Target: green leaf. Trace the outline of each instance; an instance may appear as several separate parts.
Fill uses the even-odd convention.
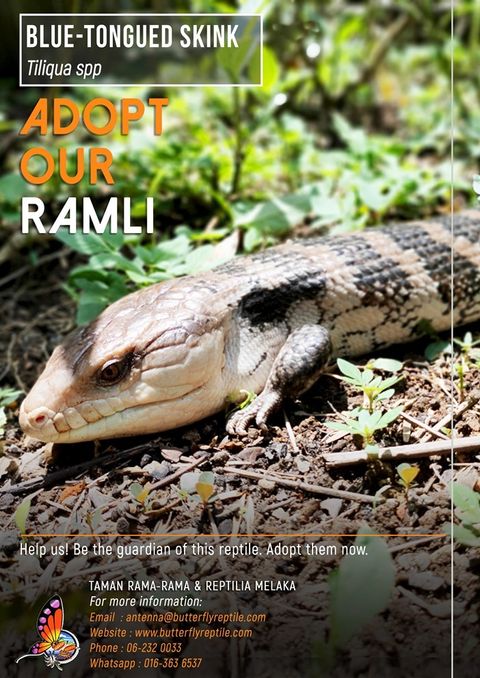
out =
[[[378,398],[382,392],[386,391],[399,382],[404,378],[402,376],[396,377],[398,376],[393,376],[385,379],[379,378],[379,383],[374,385],[377,385],[376,392]]]
[[[131,484],[129,489],[131,493],[135,499],[142,493],[144,488],[143,487],[140,483],[136,482],[135,482]]]
[[[467,546],[476,547],[480,546],[480,534],[477,534],[472,530],[462,525],[454,525],[452,531],[450,523],[445,526],[446,531],[452,534],[455,541],[463,545]]]
[[[108,245],[96,234],[86,234],[81,232],[71,233],[66,230],[60,230],[55,234],[55,238],[61,241],[71,249],[82,254],[89,255],[97,254],[110,251]]]
[[[367,410],[360,410],[358,416],[358,420],[360,427],[366,431],[374,432],[379,426],[382,416],[381,412],[373,412],[371,413]]]
[[[201,472],[199,476],[197,482],[202,483],[210,484],[214,485],[215,477],[213,472]]]
[[[351,126],[347,119],[338,113],[334,113],[333,120],[335,129],[340,137],[352,152],[361,155],[365,154],[369,147],[368,138],[363,129]]]
[[[455,507],[468,512],[473,509],[480,508],[480,494],[464,484],[455,481],[452,485],[452,496]]]
[[[449,341],[444,340],[440,340],[431,343],[425,348],[424,354],[427,360],[431,362],[438,358],[442,353],[451,352],[451,345]]]
[[[378,423],[378,428],[384,428],[394,421],[400,414],[403,410],[403,406],[400,406],[388,411],[383,414],[380,419]]]
[[[388,389],[386,390],[381,392],[377,395],[376,400],[379,401],[384,401],[389,399],[393,396],[395,392],[394,389]]]
[[[12,204],[17,204],[29,189],[29,184],[23,179],[19,173],[12,172],[4,175],[0,178],[0,201]]]
[[[96,318],[107,305],[108,302],[102,301],[91,301],[82,295],[81,294],[76,315],[76,321],[78,325],[83,325],[89,323]]]
[[[480,493],[475,492],[474,490],[467,486],[457,482],[452,483],[452,496],[453,502],[458,512],[461,521],[466,524],[473,524],[480,523]]]
[[[11,388],[5,387],[7,388],[0,388],[0,406],[7,406],[13,403],[22,395],[22,391]]]
[[[268,46],[264,45],[263,48],[263,90],[270,91],[275,86],[279,78],[280,72],[280,67],[275,54]],[[252,80],[255,79],[251,76]]]
[[[356,383],[362,384],[362,373],[358,367],[346,360],[341,358],[337,358],[337,364],[339,369],[343,374],[351,379]]]
[[[402,369],[403,363],[399,361],[392,359],[378,358],[368,363],[373,367],[373,368],[389,372],[397,372]]]
[[[310,200],[307,195],[299,194],[293,194],[279,198],[275,198],[269,201],[263,203],[259,203],[249,210],[236,215],[234,221],[234,227],[238,227],[246,229],[254,227],[263,235],[273,235],[277,237],[288,234],[291,228],[298,223],[302,221],[303,217],[309,212],[310,206]]]
[[[327,422],[329,421],[325,422],[325,426],[333,430],[349,432],[352,432],[352,426],[348,424],[340,422]]]
[[[15,511],[14,516],[15,523],[20,534],[24,534],[28,531],[26,525],[31,506],[31,497],[29,496],[24,499],[20,504]]]
[[[97,254],[90,257],[89,263],[92,267],[101,269],[108,268],[115,268],[121,271],[132,272],[140,275],[144,273],[141,267],[133,261],[129,260],[121,254],[109,251]]]
[[[230,49],[226,47],[215,50],[215,57],[219,66],[225,70],[230,77],[231,82],[241,82],[241,77],[245,68],[248,67],[249,77],[255,82],[259,82],[261,79],[259,71],[260,65],[259,60],[252,59],[252,47],[255,45],[257,52],[262,47],[254,44],[259,42],[260,36],[253,35],[254,28],[257,24],[257,19],[253,16],[246,24],[242,33],[238,41],[238,47],[235,49]]]
[[[135,498],[140,504],[144,504],[150,492],[150,484],[146,483],[141,492],[139,492]]]
[[[383,212],[389,205],[392,201],[392,193],[385,190],[385,184],[383,180],[376,181],[359,181],[357,188],[359,197],[364,204],[371,209],[377,212]]]
[[[130,212],[131,217],[136,218],[146,217],[146,200],[138,200],[133,203]]]
[[[370,385],[374,386],[373,379],[374,381],[374,375],[373,371],[367,368],[365,368],[362,375],[362,384],[365,385]],[[380,380],[381,382],[381,377]]]
[[[260,229],[255,226],[250,226],[245,234],[244,241],[244,248],[246,252],[251,252],[253,251],[262,245],[264,238],[262,233]]]
[[[348,555],[342,559],[335,578],[329,578],[331,589],[330,616],[331,626],[331,640],[335,647],[345,647],[349,640],[363,629],[372,619],[386,608],[392,595],[395,579],[395,570],[391,554],[384,539],[370,536],[357,537],[354,543],[357,547],[366,546],[367,555]]]

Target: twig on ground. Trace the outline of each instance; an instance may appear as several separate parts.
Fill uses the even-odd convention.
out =
[[[323,458],[329,467],[337,467],[356,464],[365,463],[373,459],[377,459],[385,461],[390,460],[395,460],[407,458],[412,459],[426,457],[436,455],[447,455],[451,453],[453,443],[453,448],[455,452],[474,452],[480,450],[480,436],[459,439],[411,444],[379,449],[375,454],[371,456],[364,450],[351,452],[333,453],[324,455]]]
[[[290,441],[295,454],[299,454],[299,449],[296,441],[294,432],[286,412],[284,409],[283,414],[284,414],[285,426]]]
[[[447,440],[449,439],[447,435],[423,422],[419,420],[405,412],[401,412],[401,417],[416,426],[423,429],[435,437]]]
[[[172,474],[158,481],[150,486],[150,491],[156,489],[166,486],[170,484],[182,476],[183,474],[188,472],[205,462],[209,457],[206,455],[195,460],[188,465],[181,468],[176,471]]]
[[[294,497],[287,497],[287,498],[280,501],[275,502],[267,506],[262,510],[265,512],[271,512],[276,509],[281,508],[290,504],[294,501]]]
[[[362,503],[375,503],[383,501],[383,499],[368,495],[326,487],[301,481],[290,480],[264,473],[260,473],[244,469],[238,469],[224,466],[223,471],[228,474],[235,475],[256,480],[266,480],[276,484],[282,487],[286,487],[309,493],[336,497]]]

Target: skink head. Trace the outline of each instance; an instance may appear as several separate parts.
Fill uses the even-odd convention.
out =
[[[223,331],[220,324],[196,306],[196,312],[189,308],[188,300],[182,303],[174,285],[162,284],[125,297],[108,308],[90,326],[76,331],[54,351],[43,372],[23,403],[20,412],[20,425],[31,437],[47,442],[74,442],[163,431],[191,423],[222,408]]]

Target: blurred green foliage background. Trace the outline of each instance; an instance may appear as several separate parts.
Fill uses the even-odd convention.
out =
[[[4,63],[0,113],[2,172],[0,179],[1,236],[0,263],[8,273],[65,245],[78,254],[66,285],[79,303],[78,322],[89,321],[107,304],[131,290],[171,276],[202,271],[241,251],[254,251],[291,235],[346,232],[387,221],[414,218],[449,209],[451,177],[450,142],[453,113],[455,207],[475,203],[470,177],[477,172],[480,149],[479,65],[480,61],[480,0],[456,2],[453,41],[450,30],[450,2],[372,0],[359,2],[352,0],[274,0],[163,2],[85,2],[44,0],[41,11],[121,11],[262,12],[264,16],[264,87],[253,89],[214,88],[124,89],[19,90],[16,86],[16,23],[19,11],[40,11],[38,2],[3,2],[2,40],[10,58]],[[127,96],[169,96],[170,103],[164,114],[164,134],[155,138],[148,116],[125,138],[117,131],[108,138],[92,138],[82,129],[68,137],[69,147],[107,145],[113,151],[115,186],[91,186],[85,181],[72,188],[54,178],[42,187],[31,188],[18,174],[18,159],[27,146],[39,144],[39,138],[18,139],[18,131],[39,95],[72,97],[81,105],[98,94],[114,100]],[[100,208],[111,195],[131,197],[136,223],[143,223],[146,195],[155,197],[157,231],[155,237],[60,235],[56,238],[19,236],[19,198],[34,193],[47,201],[49,214],[55,215],[66,196],[93,196]],[[40,142],[51,150],[65,143],[65,138],[43,137]],[[453,112],[450,101],[451,53],[455,70]]]

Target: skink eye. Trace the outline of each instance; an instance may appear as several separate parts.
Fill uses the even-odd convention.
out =
[[[120,359],[112,359],[108,361],[101,367],[96,376],[97,382],[101,385],[108,386],[116,384],[124,378],[128,372],[131,365],[131,355],[130,354]]]

